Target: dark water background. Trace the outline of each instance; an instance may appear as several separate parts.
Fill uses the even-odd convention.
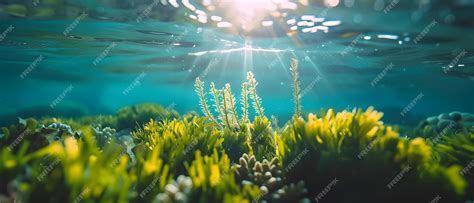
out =
[[[145,102],[154,102],[173,107],[181,113],[200,110],[193,86],[196,76],[208,83],[214,80],[218,87],[230,82],[235,93],[240,94],[240,85],[248,71],[252,71],[259,82],[259,92],[268,116],[274,115],[283,120],[289,118],[293,111],[292,86],[289,68],[290,59],[296,57],[300,63],[300,68],[303,108],[305,112],[317,112],[321,109],[334,108],[338,110],[372,106],[385,113],[384,120],[392,123],[413,124],[426,117],[456,110],[474,114],[474,1],[465,0],[453,1],[341,1],[335,8],[327,8],[320,2],[315,2],[284,17],[274,18],[274,28],[261,28],[249,31],[223,29],[211,24],[203,24],[189,18],[190,11],[182,6],[176,8],[151,1],[1,1],[0,6],[0,123],[12,123],[16,116],[75,116],[112,113],[124,106]],[[329,32],[291,32],[285,22],[291,18],[299,19],[303,15],[311,15],[335,22],[340,21],[340,25],[330,27]]]

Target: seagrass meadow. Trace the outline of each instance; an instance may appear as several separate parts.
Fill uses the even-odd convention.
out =
[[[302,115],[297,60],[293,59],[290,69],[292,73],[295,111],[291,120],[281,126],[277,126],[265,114],[263,101],[257,94],[258,83],[251,71],[247,75],[247,81],[242,84],[240,102],[236,100],[229,84],[220,89],[211,82],[208,94],[206,84],[197,77],[195,84],[195,90],[199,98],[203,116],[196,113],[181,115],[171,109],[167,109],[157,104],[143,104],[121,109],[114,115],[90,116],[74,119],[54,117],[19,119],[18,123],[2,128],[0,164],[2,202],[185,202],[425,202],[442,201],[451,202],[465,202],[474,197],[474,177],[471,170],[474,166],[474,129],[459,126],[468,115],[456,112],[446,115],[454,120],[439,130],[439,125],[428,125],[439,118],[429,118],[414,129],[407,130],[410,136],[401,137],[397,126],[386,125],[382,121],[383,114],[371,108],[337,112],[332,109]],[[256,111],[251,120],[249,110]],[[240,116],[237,110],[237,106],[241,106]]]
[[[0,0],[0,203],[474,203],[474,0],[103,0]]]

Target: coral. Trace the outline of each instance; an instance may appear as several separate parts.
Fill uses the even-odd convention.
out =
[[[267,191],[275,191],[282,182],[282,173],[281,169],[278,165],[278,161],[277,158],[274,158],[270,161],[266,160],[266,159],[262,162],[257,161],[254,155],[250,156],[247,154],[243,154],[239,161],[239,164],[235,165],[236,170],[235,173],[236,174],[235,178],[237,182],[243,185],[250,183],[258,185],[260,188],[265,187]]]
[[[282,202],[280,203],[288,202],[292,202],[307,203],[311,202],[309,199],[304,197],[307,193],[308,191],[305,187],[304,181],[300,181],[296,184],[292,183],[284,186],[273,193],[270,194],[269,201],[272,202]]]
[[[164,192],[157,195],[156,200],[155,202],[160,203],[184,203],[191,202],[190,195],[192,188],[192,182],[190,178],[182,175],[177,178],[177,180],[165,186],[165,190]]]
[[[97,142],[97,145],[101,148],[102,148],[106,145],[111,143],[115,140],[116,136],[116,130],[112,128],[108,127],[103,128],[99,125],[93,128],[94,132],[94,136]]]
[[[292,201],[305,202],[309,202],[309,199],[303,197],[308,192],[304,186],[304,181],[300,181],[296,184],[292,183],[287,185],[283,185],[283,179],[281,166],[278,165],[278,161],[276,157],[269,161],[265,159],[262,163],[256,160],[255,156],[250,156],[247,154],[243,154],[239,161],[240,164],[235,165],[235,180],[242,185],[258,185],[261,191],[260,201],[279,202],[287,202]]]

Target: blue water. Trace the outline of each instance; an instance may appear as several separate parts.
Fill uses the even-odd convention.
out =
[[[142,1],[122,4],[90,1],[62,2],[62,6],[70,6],[60,14],[40,16],[20,15],[4,10],[8,5],[17,4],[32,7],[31,2],[1,2],[0,33],[6,33],[0,44],[0,116],[3,122],[10,122],[16,116],[32,116],[39,117],[47,115],[71,117],[92,114],[109,114],[124,106],[146,102],[154,102],[173,107],[181,113],[199,110],[198,99],[194,92],[194,79],[199,76],[207,85],[213,80],[219,88],[226,83],[231,84],[235,93],[240,94],[240,85],[245,79],[246,72],[252,71],[259,82],[258,90],[268,116],[274,115],[285,121],[293,113],[292,84],[289,70],[290,58],[299,59],[303,106],[304,112],[317,112],[321,109],[334,108],[338,110],[372,106],[385,113],[384,121],[403,124],[413,124],[426,117],[456,110],[474,113],[474,11],[474,2],[462,1],[421,3],[414,1],[403,1],[397,4],[387,13],[383,9],[390,5],[390,0],[380,7],[380,1],[365,1],[361,2],[341,1],[337,7],[329,9],[319,4],[311,5],[291,13],[291,18],[298,18],[303,15],[324,15],[325,21],[340,21],[340,25],[330,27],[328,32],[303,33],[301,29],[289,35],[288,25],[275,23],[274,28],[260,28],[252,31],[228,30],[196,22],[184,16],[190,13],[182,6],[176,8],[159,4],[152,8],[151,13],[138,22],[136,16],[153,1]],[[401,113],[412,102],[416,103],[403,117]],[[55,5],[44,5],[40,3],[36,6],[57,9]],[[88,16],[80,19],[81,11],[87,12]]]

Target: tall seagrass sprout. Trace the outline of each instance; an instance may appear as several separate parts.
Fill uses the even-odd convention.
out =
[[[300,99],[301,99],[299,83],[298,68],[298,62],[297,60],[293,58],[291,62],[290,69],[292,77],[293,85],[293,94],[295,105],[294,109],[296,118],[301,116],[301,103]]]
[[[245,82],[242,84],[241,101],[241,105],[242,105],[241,109],[243,114],[241,120],[242,124],[246,123],[248,120],[248,110],[249,102],[248,104],[249,95],[248,84],[249,83]]]
[[[196,78],[195,85],[195,90],[199,97],[199,104],[204,115],[219,126],[231,129],[240,129],[239,120],[236,105],[236,100],[234,95],[232,92],[230,84],[227,83],[222,89],[216,89],[215,84],[211,81],[210,88],[211,100],[213,101],[214,111],[218,113],[217,120],[210,109],[207,101],[204,82],[199,79],[201,78]],[[257,116],[261,117],[265,117],[261,99],[258,95],[256,90],[258,84],[252,72],[247,72],[247,81],[242,84],[241,93],[241,107],[242,115],[240,122],[242,125],[248,122],[249,97],[252,101],[252,105]],[[295,106],[294,109],[294,113],[295,117],[301,117],[301,100],[298,71],[298,60],[293,58],[291,62],[290,68],[293,84],[293,94]]]
[[[260,97],[257,94],[256,90],[258,83],[255,79],[253,73],[249,72],[247,74],[247,79],[249,84],[250,96],[250,97],[253,101],[253,106],[256,112],[260,117],[264,117],[264,110],[262,106]]]
[[[217,120],[211,111],[207,101],[204,82],[202,82],[198,77],[195,82],[195,90],[199,97],[199,101],[201,109],[205,116],[215,123],[220,127],[224,127],[230,129],[240,130],[239,119],[236,106],[236,98],[232,92],[230,84],[227,83],[222,89],[217,89],[212,81],[210,87],[211,100],[213,101],[214,111],[218,113]],[[242,83],[241,98],[241,110],[243,115],[240,119],[240,123],[244,124],[248,122],[249,97],[251,100],[257,116],[264,117],[264,111],[261,100],[257,93],[257,87],[258,83],[255,79],[253,73],[249,72],[247,74],[247,82]]]

